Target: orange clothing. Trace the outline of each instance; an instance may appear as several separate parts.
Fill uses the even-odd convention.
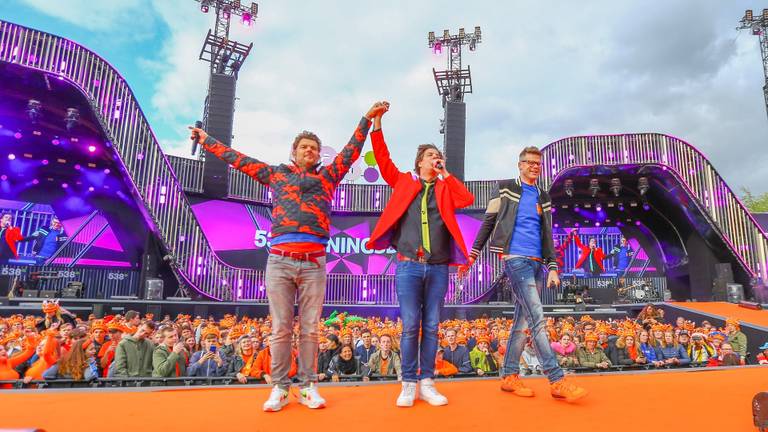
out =
[[[58,360],[58,343],[53,334],[49,333],[46,337],[42,354],[25,373],[25,377],[31,377],[35,380],[42,380],[42,374]]]
[[[115,354],[115,350],[109,351],[109,348],[114,344],[116,349],[116,343],[111,340],[104,343],[101,347],[97,355],[100,360],[103,371],[103,377],[108,377],[109,368],[114,360]]]
[[[454,375],[458,373],[458,369],[451,363],[445,360],[436,360],[435,371],[441,376],[450,376]]]
[[[13,368],[26,361],[34,355],[35,351],[34,339],[26,342],[23,351],[16,354],[10,358],[6,358],[5,361],[0,361],[0,380],[15,380],[19,379],[19,373]],[[5,389],[13,388],[11,384],[2,384],[0,388]]]
[[[258,353],[254,366],[254,372],[250,375],[258,378],[262,378],[264,374],[271,375],[271,350],[267,348]],[[291,356],[291,365],[288,376],[293,378],[297,373],[297,368],[296,353],[292,351]]]

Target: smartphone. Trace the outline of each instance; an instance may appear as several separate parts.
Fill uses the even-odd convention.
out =
[[[215,353],[217,351],[217,347],[215,345],[211,345],[209,349],[209,350],[211,353]]]

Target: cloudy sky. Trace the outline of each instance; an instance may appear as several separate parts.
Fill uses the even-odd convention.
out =
[[[474,94],[467,96],[467,179],[486,179],[513,176],[513,161],[523,145],[542,145],[572,135],[636,132],[660,132],[676,136],[699,147],[735,190],[744,185],[754,192],[768,192],[768,124],[762,92],[763,78],[757,36],[734,30],[745,9],[761,10],[766,4],[757,1],[685,0],[508,1],[504,2],[396,1],[381,2],[261,0],[259,17],[252,29],[233,23],[232,39],[255,46],[240,74],[233,146],[269,162],[285,161],[292,137],[303,128],[315,131],[327,145],[339,148],[348,139],[358,119],[375,100],[386,99],[393,104],[384,126],[395,160],[404,168],[411,166],[417,143],[443,141],[438,132],[442,112],[431,69],[445,67],[446,57],[433,55],[427,46],[427,32],[481,26],[484,40],[477,51],[463,56],[472,69]],[[118,68],[132,86],[166,152],[185,156],[190,148],[184,126],[200,118],[207,85],[207,66],[197,59],[205,33],[213,24],[213,14],[202,14],[195,0],[2,0],[0,18],[71,38],[96,51]]]

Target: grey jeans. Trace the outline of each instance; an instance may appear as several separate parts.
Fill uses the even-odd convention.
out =
[[[319,333],[318,326],[322,311],[326,285],[326,257],[317,258],[319,265],[311,262],[270,254],[267,262],[265,278],[270,313],[272,318],[271,365],[273,382],[286,390],[292,383],[288,376],[291,365],[291,359],[294,307],[298,292],[298,308],[300,331],[298,353],[298,379],[301,387],[317,381],[317,360]]]

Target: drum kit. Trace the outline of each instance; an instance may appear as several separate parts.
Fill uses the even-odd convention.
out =
[[[626,302],[641,303],[653,301],[660,301],[661,299],[658,292],[653,285],[646,281],[635,281],[633,284],[626,287],[619,287],[617,291],[621,300]]]

